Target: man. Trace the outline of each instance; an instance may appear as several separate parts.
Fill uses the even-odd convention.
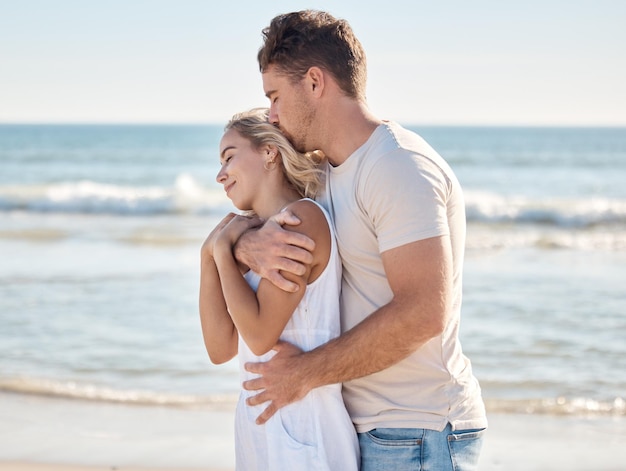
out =
[[[277,16],[264,31],[264,43],[258,55],[265,93],[270,101],[270,118],[300,151],[321,150],[329,160],[326,189],[321,199],[333,216],[344,270],[341,299],[343,335],[307,353],[283,342],[276,345],[277,355],[268,363],[246,365],[248,370],[262,376],[243,384],[246,389],[259,392],[248,404],[269,404],[257,421],[262,424],[282,406],[304,397],[311,389],[327,384],[343,382],[344,400],[359,434],[363,470],[403,469],[476,470],[483,432],[487,425],[480,389],[458,340],[465,236],[465,209],[460,185],[446,162],[420,137],[394,123],[381,121],[369,112],[365,98],[366,64],[364,51],[347,23],[326,13],[308,10]],[[235,248],[236,258],[286,290],[295,288],[279,275],[281,270],[299,273],[308,259],[311,242],[294,232],[281,230],[280,224],[298,224],[292,215],[287,214],[242,237]]]

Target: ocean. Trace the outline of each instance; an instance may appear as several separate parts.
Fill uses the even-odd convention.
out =
[[[237,361],[214,367],[204,350],[197,309],[200,246],[212,228],[232,207],[215,179],[222,125],[0,125],[0,393],[86,401],[188,408],[232,408],[239,391]],[[461,332],[464,351],[472,360],[489,412],[583,416],[626,416],[626,128],[542,128],[413,126],[451,165],[465,189],[468,225]]]

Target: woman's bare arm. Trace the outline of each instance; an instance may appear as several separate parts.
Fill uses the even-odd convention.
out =
[[[317,266],[328,259],[330,245],[322,238],[330,236],[327,228],[324,232],[325,217],[319,208],[310,202],[297,202],[292,205],[292,210],[298,213],[302,222],[296,229],[314,241],[320,241],[312,254],[312,263],[305,265],[305,272],[301,277],[288,272],[281,275],[299,287],[296,292],[287,292],[275,286],[267,280],[261,280],[256,294],[251,288],[239,272],[232,250],[233,241],[238,239],[241,231],[237,226],[238,221],[234,220],[223,231],[215,246],[215,258],[221,282],[222,289],[230,314],[239,333],[254,353],[260,355],[270,350],[277,342],[284,328],[303,296],[312,272],[316,272]]]
[[[231,359],[238,353],[238,332],[228,312],[222,292],[218,271],[213,259],[208,256],[202,256],[201,263],[199,305],[202,333],[206,349],[212,362],[216,364],[221,364]]]

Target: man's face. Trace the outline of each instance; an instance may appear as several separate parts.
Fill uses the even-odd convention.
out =
[[[305,82],[292,83],[291,79],[277,72],[274,66],[270,65],[262,75],[264,91],[270,102],[269,120],[280,128],[283,133],[291,142],[298,152],[304,152],[316,150],[312,143],[312,137],[315,131],[313,127],[315,115],[315,111],[309,99]]]

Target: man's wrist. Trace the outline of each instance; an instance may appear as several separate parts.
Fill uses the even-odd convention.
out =
[[[326,385],[322,378],[322,368],[314,367],[315,357],[311,350],[300,353],[299,360],[299,369],[303,374],[302,383],[307,393],[312,390]]]
[[[243,233],[233,245],[231,250],[233,255],[237,262],[246,266],[250,265],[250,261],[248,255],[249,253],[246,249],[246,243],[248,239],[250,231],[246,231],[248,232]]]

